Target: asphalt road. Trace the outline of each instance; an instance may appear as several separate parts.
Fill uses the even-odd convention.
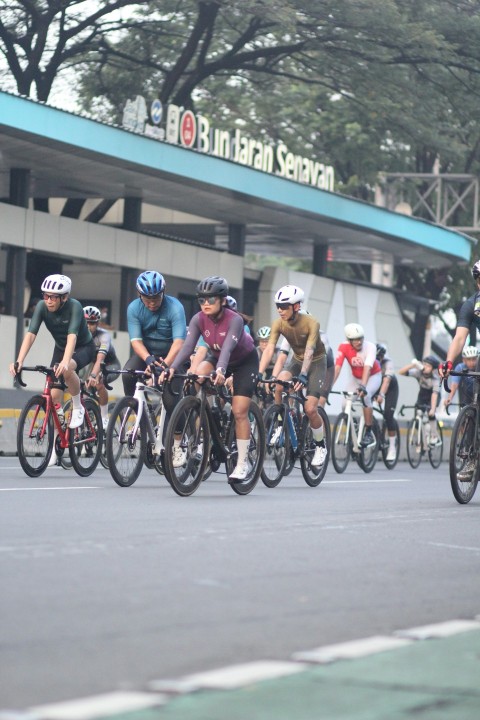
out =
[[[220,474],[212,477],[190,498],[178,498],[160,475],[145,470],[132,488],[118,488],[102,468],[86,480],[60,469],[50,470],[36,481],[24,476],[15,457],[0,458],[0,708],[18,709],[116,690],[139,689],[152,680],[172,678],[236,663],[267,659],[287,660],[298,651],[455,618],[474,618],[479,612],[479,535],[480,492],[468,506],[458,506],[451,493],[446,463],[437,472],[424,463],[414,472],[403,462],[391,473],[379,464],[369,476],[352,464],[342,476],[330,468],[320,488],[308,488],[297,470],[272,491],[259,484],[249,497],[236,497]]]

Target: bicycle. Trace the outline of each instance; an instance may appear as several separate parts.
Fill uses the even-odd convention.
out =
[[[318,412],[323,420],[325,444],[327,454],[322,465],[314,467],[311,463],[316,447],[308,417],[301,412],[306,400],[302,394],[290,393],[299,378],[283,381],[279,379],[260,381],[264,384],[282,385],[282,405],[271,405],[264,414],[264,419],[266,440],[265,457],[261,475],[263,483],[270,488],[276,487],[284,476],[289,473],[298,458],[305,482],[311,487],[317,487],[323,479],[327,470],[330,456],[331,439],[329,419],[323,407],[318,407]]]
[[[449,471],[451,487],[455,498],[459,504],[466,504],[473,498],[478,484],[480,465],[478,461],[480,450],[480,395],[479,390],[480,372],[468,370],[458,371],[451,370],[450,375],[468,377],[473,377],[476,383],[475,402],[461,407],[452,430],[449,460]],[[444,377],[443,382],[445,389],[449,394],[448,379]],[[460,474],[464,471],[463,478]]]
[[[164,466],[165,474],[173,489],[179,496],[189,496],[196,491],[204,478],[209,462],[212,471],[217,471],[221,464],[225,463],[227,475],[231,474],[237,463],[236,427],[233,412],[225,410],[225,402],[229,402],[230,398],[223,387],[215,385],[211,375],[182,374],[174,376],[185,379],[184,396],[176,406],[170,418],[165,435]],[[250,493],[258,482],[264,458],[265,448],[265,433],[261,411],[252,399],[249,410],[250,433],[248,455],[249,472],[245,480],[230,480],[229,483],[235,493],[242,495]],[[177,443],[185,454],[184,464],[180,467],[175,467],[173,463],[173,448]],[[212,398],[212,406],[208,399]],[[196,388],[197,381],[201,381]]]
[[[436,432],[437,439],[434,445],[430,440],[431,433],[430,428],[430,419],[428,416],[429,407],[416,405],[410,406],[403,405],[400,409],[399,414],[403,417],[405,409],[415,409],[415,417],[409,421],[407,429],[407,457],[410,465],[414,469],[418,467],[424,455],[428,453],[428,458],[432,467],[436,469],[440,466],[443,456],[443,435],[441,423],[436,419]]]
[[[379,426],[379,450],[386,468],[390,470],[396,466],[399,458],[401,443],[400,429],[397,421],[394,417],[393,420],[395,436],[395,458],[391,460],[387,459],[390,446],[390,437],[383,409],[379,406],[374,406],[373,408],[382,418],[381,423]]]
[[[27,387],[22,380],[23,371],[40,372],[46,376],[43,393],[35,395],[28,400],[20,415],[17,430],[17,450],[20,463],[25,473],[31,477],[38,477],[47,469],[53,450],[61,458],[68,447],[72,466],[77,474],[84,477],[91,475],[97,466],[102,452],[103,434],[101,415],[97,404],[88,397],[80,397],[85,410],[84,420],[81,426],[71,430],[65,422],[61,422],[51,394],[52,388],[65,389],[65,385],[55,378],[55,367],[39,365],[31,367],[24,367],[14,376],[20,386]]]
[[[121,487],[129,487],[136,481],[144,465],[155,470],[160,474],[164,474],[162,455],[163,447],[163,435],[166,413],[163,402],[159,411],[163,386],[147,385],[146,381],[152,379],[152,375],[144,370],[116,370],[120,374],[128,374],[137,378],[135,390],[133,397],[126,396],[117,401],[111,413],[107,428],[106,443],[106,452],[108,468],[114,481]],[[107,389],[111,390],[104,373],[104,384]],[[163,372],[160,367],[155,376]]]
[[[346,469],[352,457],[365,473],[370,473],[375,467],[378,457],[380,432],[377,421],[373,417],[372,430],[375,438],[374,442],[364,446],[361,440],[365,430],[365,421],[363,412],[357,413],[359,404],[364,405],[364,403],[358,396],[357,391],[331,391],[336,394],[342,394],[345,399],[345,407],[335,420],[332,436],[332,462],[337,473],[342,474]]]

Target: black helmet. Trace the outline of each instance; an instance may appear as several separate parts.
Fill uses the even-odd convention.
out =
[[[476,261],[471,270],[472,274],[473,277],[475,281],[480,277],[480,260]]]
[[[432,355],[428,355],[423,358],[423,362],[425,363],[429,363],[435,370],[439,367],[439,359],[436,357]]]
[[[224,277],[214,276],[209,276],[197,284],[197,297],[206,297],[210,296],[227,297],[229,290],[227,282]]]
[[[377,343],[376,346],[376,356],[378,360],[382,360],[386,354],[387,352],[387,346],[381,343]]]

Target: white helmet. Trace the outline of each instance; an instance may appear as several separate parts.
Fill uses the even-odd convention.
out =
[[[269,338],[271,333],[271,328],[268,326],[261,326],[257,332],[257,338],[260,339],[265,340]]]
[[[463,349],[462,353],[462,357],[467,358],[477,358],[479,354],[477,347],[473,346],[468,346]]]
[[[294,285],[287,285],[282,287],[276,292],[275,297],[275,303],[283,303],[294,304],[303,302],[304,298],[304,291],[300,288]]]
[[[43,282],[41,286],[41,292],[48,292],[60,295],[70,293],[72,283],[70,278],[64,275],[60,274],[53,274],[46,277]]]
[[[356,323],[350,323],[345,326],[344,331],[345,335],[348,340],[352,340],[364,338],[364,332],[363,328],[360,324]]]
[[[95,306],[90,305],[83,308],[84,314],[85,319],[89,322],[99,322],[101,318],[101,311]]]

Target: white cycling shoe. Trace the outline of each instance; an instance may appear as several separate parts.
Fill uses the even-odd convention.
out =
[[[69,428],[74,429],[80,427],[84,420],[85,410],[82,406],[80,409],[73,409],[69,425]]]
[[[249,471],[248,463],[247,461],[237,464],[233,471],[229,476],[229,481],[241,481],[246,479],[248,475]]]
[[[174,468],[180,468],[185,464],[186,460],[186,451],[179,446],[174,446],[172,454],[172,464]]]
[[[386,461],[390,462],[395,460],[396,458],[396,448],[394,447],[389,447],[386,457]]]
[[[320,467],[324,464],[327,454],[327,449],[321,445],[317,445],[311,463],[312,467]]]

